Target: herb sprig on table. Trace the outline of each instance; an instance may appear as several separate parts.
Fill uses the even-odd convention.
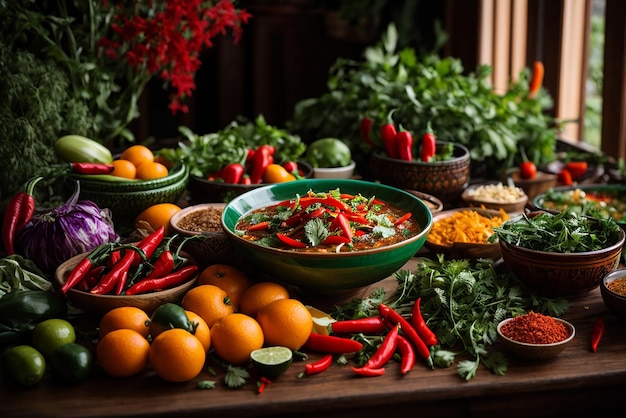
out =
[[[421,312],[430,328],[437,334],[438,345],[430,349],[435,365],[439,367],[450,367],[459,355],[464,358],[457,364],[457,372],[465,381],[474,378],[481,363],[496,375],[502,375],[507,371],[508,361],[500,351],[491,351],[487,348],[497,341],[496,325],[500,320],[532,311],[560,317],[569,305],[566,299],[542,297],[534,293],[511,273],[499,271],[491,259],[467,260],[445,260],[442,254],[435,259],[421,259],[415,272],[400,269],[394,276],[398,282],[397,291],[388,297],[381,289],[377,289],[367,298],[354,300],[344,306],[337,308],[333,316],[344,319],[376,315],[378,302],[386,303],[409,319],[416,298],[421,296]]]

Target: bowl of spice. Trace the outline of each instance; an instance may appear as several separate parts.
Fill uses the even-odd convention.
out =
[[[503,320],[497,326],[497,332],[501,342],[508,351],[520,357],[535,360],[548,360],[557,357],[575,337],[575,327],[570,323],[562,319],[531,311],[528,313]]]
[[[528,201],[528,197],[522,188],[501,183],[487,184],[473,185],[464,190],[461,196],[465,203],[471,207],[483,207],[489,209],[493,209],[497,210],[502,209],[508,213],[519,213],[523,211]]]
[[[203,203],[185,207],[170,218],[170,228],[173,232],[182,236],[203,236],[185,242],[182,248],[194,258],[201,269],[215,263],[228,263],[238,265],[240,261],[222,227],[221,220],[226,203]]]
[[[626,268],[621,268],[612,271],[602,279],[600,287],[602,298],[608,310],[614,315],[622,320],[626,320]]]
[[[467,207],[448,210],[433,214],[433,224],[426,240],[425,245],[431,252],[444,254],[449,259],[464,259],[491,258],[497,261],[501,256],[501,251],[499,243],[492,243],[487,240],[493,233],[493,227],[499,226],[509,218],[508,214],[503,210]]]

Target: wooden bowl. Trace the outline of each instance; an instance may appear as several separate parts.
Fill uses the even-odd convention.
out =
[[[489,258],[497,260],[501,257],[501,251],[499,242],[491,243],[486,242],[480,243],[454,242],[449,246],[438,244],[427,238],[424,246],[432,252],[444,254],[446,258],[453,259],[468,259]],[[433,226],[431,229],[435,227],[436,223],[452,216],[459,212],[466,211],[472,211],[489,218],[502,217],[502,214],[497,210],[468,207],[463,208],[457,208],[440,212],[433,215]]]
[[[442,201],[434,196],[421,192],[414,190],[405,190],[414,195],[422,200],[428,207],[433,214],[438,213],[442,211],[444,206]]]
[[[199,275],[195,275],[193,278],[182,284],[173,288],[155,292],[144,294],[128,296],[124,295],[97,295],[87,292],[75,289],[70,289],[67,293],[67,297],[70,303],[76,307],[89,313],[98,314],[103,314],[115,308],[127,306],[137,307],[145,311],[150,315],[156,308],[165,303],[169,302],[176,303],[180,302],[185,293],[195,285]],[[60,288],[65,282],[74,268],[89,253],[84,253],[75,256],[66,261],[59,266],[55,273],[55,287]]]
[[[565,325],[569,332],[569,337],[562,341],[548,344],[533,344],[517,341],[504,335],[501,330],[502,326],[515,318],[509,318],[500,322],[497,326],[497,332],[501,342],[507,350],[520,357],[533,360],[549,360],[558,356],[575,337],[575,328],[571,323],[559,318],[553,318],[557,321]]]
[[[371,154],[370,165],[370,171],[374,179],[384,184],[407,190],[414,190],[433,195],[445,203],[453,202],[458,198],[469,183],[470,175],[470,154],[468,149],[462,145],[454,143],[453,156],[450,160],[433,162],[409,161],[385,157],[375,152]],[[447,144],[439,141],[436,146],[439,148]]]
[[[523,212],[528,201],[528,197],[521,187],[504,185],[500,183],[497,184],[481,184],[473,185],[464,190],[461,196],[466,205],[470,207],[483,207],[496,210],[502,209],[509,214]]]

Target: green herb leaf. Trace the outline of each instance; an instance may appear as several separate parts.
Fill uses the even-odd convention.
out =
[[[238,388],[242,386],[246,383],[246,379],[250,377],[250,376],[247,370],[241,367],[235,367],[231,365],[228,365],[224,379],[225,384],[230,388]]]
[[[323,240],[327,238],[330,234],[323,221],[319,218],[315,218],[310,220],[306,223],[304,227],[306,236],[312,246],[316,246],[320,244]]]
[[[197,383],[199,389],[215,389],[216,385],[216,382],[214,381],[206,380],[202,380]]]

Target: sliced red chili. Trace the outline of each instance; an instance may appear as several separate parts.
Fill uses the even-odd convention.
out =
[[[351,240],[352,238],[352,232],[349,220],[346,217],[343,213],[339,213],[331,223],[331,230],[341,230],[343,235]]]
[[[277,233],[276,236],[280,241],[289,246],[295,248],[306,248],[307,244],[305,243],[292,238],[282,233]]]
[[[312,197],[307,199],[303,198],[300,199],[300,205],[302,209],[304,209],[309,206],[316,203],[320,203],[320,204],[337,208],[346,212],[350,212],[353,210],[347,204],[333,197],[327,196],[329,197]]]
[[[338,235],[331,235],[324,239],[321,243],[321,244],[326,245],[335,245],[348,244],[352,242],[350,238],[344,236]]]
[[[269,229],[270,225],[270,222],[268,221],[263,221],[255,224],[250,225],[247,230],[250,231],[260,231]]]
[[[410,212],[408,212],[406,213],[395,221],[394,222],[394,226],[401,224],[406,221],[412,217],[412,213]]]
[[[364,346],[360,342],[350,338],[338,337],[336,336],[311,333],[303,347],[310,350],[324,353],[343,354],[356,352],[361,350]]]

